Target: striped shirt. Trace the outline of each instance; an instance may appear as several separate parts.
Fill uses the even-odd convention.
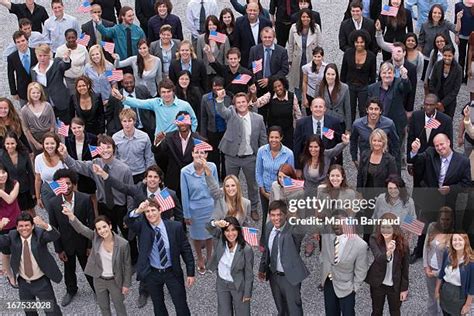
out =
[[[269,143],[260,147],[257,154],[256,165],[256,180],[259,187],[263,187],[266,192],[271,192],[272,183],[277,180],[277,174],[279,169],[282,164],[287,163],[294,167],[294,156],[292,151],[286,146],[282,145],[280,151],[274,159],[272,156]]]

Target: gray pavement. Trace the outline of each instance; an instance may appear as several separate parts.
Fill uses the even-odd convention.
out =
[[[342,53],[339,49],[337,39],[339,27],[347,1],[343,0],[333,1],[313,1],[314,8],[320,12],[324,31],[323,38],[326,62],[334,62],[340,66],[342,59]],[[217,305],[215,289],[215,274],[207,274],[203,276],[197,274],[197,282],[187,293],[188,302],[193,315],[216,315]],[[320,264],[316,252],[312,257],[303,259],[312,274],[303,282],[302,287],[303,307],[306,315],[324,315],[324,305],[323,294],[316,289],[320,281]],[[427,295],[421,260],[410,266],[410,280],[408,300],[402,304],[402,315],[424,315]],[[89,286],[86,281],[84,276],[78,264],[79,292],[70,305],[62,309],[65,315],[96,315],[100,314]],[[251,309],[253,315],[275,315],[276,311],[268,283],[262,283],[255,278]],[[2,31],[0,33],[0,52],[11,40],[11,35],[17,27],[16,16],[7,14],[6,8],[0,7],[0,14]],[[143,309],[138,309],[136,303],[138,295],[138,283],[134,281],[131,291],[125,300],[129,315],[149,315],[153,313],[151,299]],[[18,300],[18,292],[9,287],[5,279],[1,279],[0,284],[0,315],[11,315],[16,313],[5,308],[1,302],[7,301]],[[371,301],[368,287],[366,283],[356,295],[356,309],[357,315],[370,315],[371,309]],[[0,96],[9,96],[6,65],[5,60],[0,60]],[[66,12],[79,17],[81,24],[89,19],[87,15],[79,15],[74,11],[79,1],[65,0]],[[351,186],[355,186],[356,170],[348,158],[348,152],[345,152],[345,164]],[[188,1],[180,0],[173,0],[174,9],[173,13],[180,16],[184,25],[185,8]],[[55,295],[59,301],[65,293],[64,283],[54,284]],[[468,102],[468,94],[463,84],[458,99],[458,104],[464,104]],[[415,108],[418,109],[422,103],[422,87],[419,83]],[[260,258],[260,253],[256,250],[254,271],[256,275]],[[450,0],[450,9],[446,16],[452,19],[455,0]],[[167,294],[167,306],[171,315],[175,314],[169,297]],[[455,119],[455,134],[456,136],[460,118],[458,109]],[[218,1],[221,8],[231,7],[230,3],[226,0]],[[38,3],[44,5],[51,14],[49,2],[44,0],[39,0]],[[404,171],[403,176],[411,187],[411,179]],[[132,0],[122,0],[122,4],[134,5]],[[39,210],[39,214],[47,218],[45,211]],[[261,2],[268,8],[269,0]],[[386,314],[388,315],[387,303]]]

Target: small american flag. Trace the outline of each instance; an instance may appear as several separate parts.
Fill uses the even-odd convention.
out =
[[[201,140],[194,138],[193,140],[195,148],[196,149],[202,151],[212,151],[213,149],[213,147],[209,144]]]
[[[68,188],[64,180],[56,180],[58,181],[53,181],[49,183],[50,187],[56,195],[64,194],[67,193],[68,189]]]
[[[381,15],[396,17],[398,13],[399,8],[392,6],[384,5],[382,11],[381,10]]]
[[[409,215],[406,215],[400,227],[402,229],[415,234],[419,236],[422,234],[425,224],[422,222]]]
[[[260,60],[254,61],[252,63],[252,70],[254,74],[258,73],[258,72],[263,70],[263,61],[262,59],[258,59]]]
[[[252,77],[250,75],[246,74],[240,74],[230,83],[235,84],[247,84]]]
[[[169,193],[167,189],[168,188],[165,188],[161,190],[161,191],[155,198],[160,206],[162,212],[169,210],[175,207],[175,203],[172,197]]]
[[[94,157],[101,154],[101,147],[99,146],[88,145],[88,147],[90,151],[92,157]]]
[[[82,33],[79,37],[76,42],[81,45],[86,46],[88,45],[90,40],[90,36],[88,34]]]
[[[59,135],[66,137],[69,135],[69,125],[67,125],[63,122],[61,120],[57,119],[56,123],[56,127]]]
[[[77,12],[82,13],[89,13],[91,10],[91,4],[90,2],[86,0],[87,1],[83,1],[79,7],[77,8]]]
[[[290,192],[296,191],[304,188],[304,180],[299,180],[293,179],[289,177],[284,177],[283,180],[283,186],[285,189],[285,191]]]
[[[115,44],[113,42],[109,42],[101,41],[101,45],[105,51],[110,52],[108,53],[113,54],[114,52]]]
[[[434,118],[430,118],[427,123],[426,122],[425,128],[436,129],[441,125],[441,122],[440,122]]]
[[[192,125],[191,120],[191,119],[190,115],[181,114],[175,121],[175,124],[181,124]]]
[[[106,69],[105,74],[109,82],[116,81],[122,81],[123,79],[123,71],[121,70],[107,70]]]
[[[334,130],[330,129],[326,127],[324,127],[323,130],[323,136],[331,140],[334,138]]]
[[[211,31],[209,34],[209,40],[214,40],[216,42],[221,43],[225,43],[227,36],[225,34],[215,31]]]
[[[258,232],[258,229],[250,227],[242,227],[242,231],[244,239],[250,246],[257,246],[259,245],[257,236]]]

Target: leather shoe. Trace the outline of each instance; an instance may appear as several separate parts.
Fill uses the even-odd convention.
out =
[[[255,222],[259,221],[260,217],[257,211],[256,210],[252,210],[251,212],[251,216],[252,220],[256,221]]]
[[[66,293],[62,299],[61,302],[61,306],[64,307],[68,305],[72,302],[73,298],[75,295],[76,294]]]
[[[140,293],[138,299],[138,303],[137,301],[138,308],[143,308],[147,303],[148,296],[146,294]]]
[[[409,260],[409,264],[413,264],[421,257],[417,255],[419,254],[413,253],[410,256]]]

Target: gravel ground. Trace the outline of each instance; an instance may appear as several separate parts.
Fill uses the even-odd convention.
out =
[[[324,31],[323,37],[326,61],[340,64],[342,60],[342,53],[339,49],[337,40],[338,30],[347,1],[343,0],[335,1],[322,0],[317,2],[313,1],[314,8],[320,12]],[[215,274],[207,274],[203,276],[198,275],[196,285],[187,291],[189,305],[193,315],[216,315]],[[324,315],[324,302],[322,292],[317,290],[317,286],[320,281],[320,263],[316,252],[312,257],[303,259],[312,274],[302,283],[303,307],[306,315]],[[402,315],[424,315],[427,295],[421,261],[415,264],[410,266],[410,283],[408,300],[402,304]],[[78,266],[79,292],[70,305],[62,309],[63,313],[69,315],[99,315],[99,310],[94,300],[91,290]],[[273,301],[268,283],[263,283],[255,280],[251,309],[253,315],[272,315],[277,313]],[[16,28],[16,17],[7,13],[6,9],[0,8],[0,14],[3,30],[0,34],[0,52],[11,40],[11,35]],[[134,282],[130,293],[126,299],[126,303],[129,314],[137,315],[150,315],[153,311],[151,301],[142,309],[138,309],[136,303],[138,295],[138,283]],[[356,311],[358,315],[370,315],[371,303],[368,287],[365,283],[356,296]],[[15,300],[19,297],[17,291],[9,287],[3,278],[0,282],[0,300]],[[0,95],[9,96],[6,65],[5,60],[0,60]],[[348,159],[348,152],[345,152],[345,166],[351,185],[355,185],[356,170]],[[174,13],[181,17],[184,22],[186,0],[174,0]],[[65,293],[65,285],[61,284],[54,284],[54,289],[59,302]],[[458,98],[458,104],[466,104],[469,98],[464,84]],[[75,9],[77,1],[65,0],[67,13],[76,15]],[[422,103],[422,87],[419,83],[416,104],[417,110]],[[255,250],[255,273],[256,275],[261,254]],[[450,9],[446,17],[453,17],[454,0],[450,0]],[[0,315],[6,315],[16,314],[3,308],[0,303]],[[171,314],[175,314],[169,296],[167,296],[167,306]],[[219,1],[220,8],[231,7],[228,1]],[[457,132],[460,118],[458,109],[454,124]],[[51,12],[48,1],[39,0],[38,3],[43,5]],[[88,15],[77,16],[82,24],[88,20]],[[410,187],[412,181],[404,170],[403,176]],[[122,0],[122,4],[134,5],[131,0]],[[267,8],[269,0],[264,0],[263,4]],[[40,215],[47,216],[44,211],[39,210]],[[388,310],[386,305],[386,315]]]

